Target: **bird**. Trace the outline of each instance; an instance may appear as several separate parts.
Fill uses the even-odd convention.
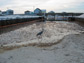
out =
[[[41,38],[42,33],[43,35],[44,29],[41,29],[43,30],[36,34],[38,35],[35,35],[39,38]]]
[[[44,31],[44,29],[41,29],[43,30],[38,33],[37,33],[36,37],[37,36],[39,44],[38,42],[38,45],[41,45],[42,39],[42,35]]]

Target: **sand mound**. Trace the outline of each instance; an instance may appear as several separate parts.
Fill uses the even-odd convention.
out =
[[[24,27],[18,29],[10,32],[5,33],[0,35],[0,44],[3,45],[18,45],[32,43],[49,43],[54,42],[52,43],[57,42],[65,36],[71,34],[77,34],[82,31],[83,31],[83,27],[80,26],[75,23],[65,22],[59,21],[61,22],[50,22],[42,23],[44,22],[37,23]],[[42,31],[42,28],[44,28],[44,31],[42,35],[41,34],[42,38],[38,38],[36,35],[38,35],[36,34]]]

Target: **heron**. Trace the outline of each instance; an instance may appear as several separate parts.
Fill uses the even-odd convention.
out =
[[[42,38],[42,35],[44,31],[44,29],[41,29],[43,30],[38,33],[37,33],[36,37],[37,36],[39,42],[41,42],[43,40],[39,41],[40,38]]]
[[[42,35],[44,31],[44,29],[41,29],[43,30],[36,34],[38,35],[36,35],[37,37]]]

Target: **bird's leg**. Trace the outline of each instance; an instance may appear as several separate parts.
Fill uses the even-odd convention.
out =
[[[38,44],[39,46],[41,41],[40,40],[40,36],[38,36]]]
[[[39,37],[40,39],[39,44],[41,44],[41,36]]]
[[[42,34],[41,37],[41,42],[39,43],[42,43]]]
[[[40,38],[40,37],[38,37],[38,44],[39,46]]]

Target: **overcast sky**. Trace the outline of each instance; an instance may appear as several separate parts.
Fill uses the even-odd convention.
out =
[[[13,9],[15,13],[24,13],[24,11],[28,10],[33,11],[35,8],[46,9],[47,11],[48,12],[52,10],[56,12],[83,12],[84,14],[84,0],[0,0],[0,10],[4,11],[8,9]]]

